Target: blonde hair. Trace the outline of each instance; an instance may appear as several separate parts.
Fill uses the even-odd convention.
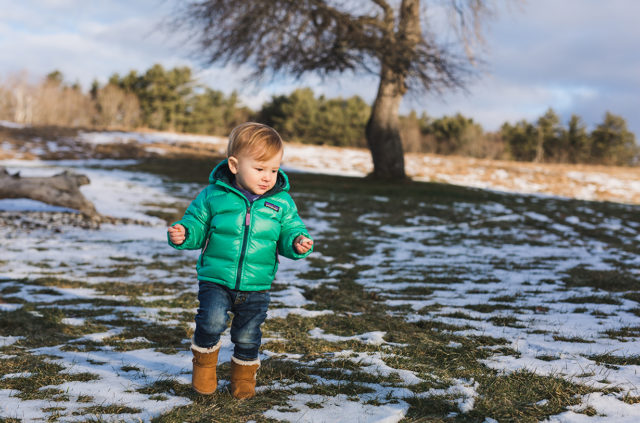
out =
[[[227,157],[237,156],[241,153],[247,153],[257,160],[267,160],[279,153],[284,147],[282,139],[276,130],[266,125],[253,122],[247,122],[237,126],[231,131],[227,151]]]

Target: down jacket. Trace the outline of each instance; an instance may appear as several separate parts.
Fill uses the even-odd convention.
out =
[[[196,267],[199,280],[209,281],[221,284],[233,289],[248,291],[266,290],[270,288],[278,267],[278,253],[292,259],[302,259],[312,252],[299,254],[294,250],[293,241],[297,236],[302,235],[311,238],[299,216],[295,205],[288,192],[290,186],[287,175],[280,170],[274,187],[252,203],[232,185],[234,175],[230,172],[226,159],[210,173],[208,186],[192,201],[181,220],[174,223],[183,225],[186,230],[186,239],[181,245],[174,245],[169,238],[169,244],[176,249],[202,249]]]

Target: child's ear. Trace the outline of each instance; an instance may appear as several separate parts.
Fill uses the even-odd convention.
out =
[[[238,173],[238,161],[236,157],[232,156],[231,155],[228,159],[228,165],[230,170],[234,175]]]

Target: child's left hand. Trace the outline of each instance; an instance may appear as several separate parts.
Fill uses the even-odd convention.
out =
[[[302,235],[300,235],[294,239],[294,248],[298,254],[303,254],[309,251],[312,247],[314,243],[313,240],[310,239]]]

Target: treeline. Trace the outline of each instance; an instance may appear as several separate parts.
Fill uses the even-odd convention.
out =
[[[26,124],[71,126],[104,129],[126,129],[145,128],[183,132],[225,135],[240,122],[254,120],[273,125],[288,141],[339,146],[366,147],[365,128],[371,107],[356,95],[345,99],[316,96],[310,88],[298,89],[287,95],[274,96],[255,112],[241,104],[235,92],[228,95],[197,82],[188,66],[165,70],[161,65],[155,65],[143,73],[132,71],[125,75],[113,74],[104,86],[95,81],[88,92],[83,92],[78,84],[67,84],[59,71],[52,72],[40,83],[29,83],[26,75],[15,76],[0,83],[0,118]],[[640,150],[623,117],[607,112],[602,122],[589,132],[581,117],[574,115],[564,124],[554,110],[550,109],[533,123],[523,120],[514,124],[506,123],[496,132],[488,132],[470,118],[460,115],[433,118],[424,113],[419,116],[414,111],[399,118],[405,151],[486,158],[554,163],[586,163],[612,165],[639,165]]]
[[[103,86],[95,80],[88,92],[83,92],[78,83],[70,84],[65,82],[62,74],[57,70],[49,74],[41,81],[36,83],[30,82],[27,74],[16,75],[8,78],[0,84],[0,119],[11,120],[19,123],[37,125],[52,125],[106,129],[127,129],[144,128],[182,132],[218,134],[225,134],[236,125],[255,115],[250,109],[241,105],[235,91],[228,96],[223,93],[198,83],[187,66],[166,70],[160,65],[155,65],[142,74],[132,71],[123,76],[114,73]]]
[[[424,114],[419,117],[413,112],[408,116],[401,118],[403,137],[406,151],[461,155],[473,157],[551,163],[581,163],[628,166],[640,164],[640,149],[636,142],[635,135],[628,130],[625,119],[607,111],[603,120],[590,133],[582,119],[576,115],[572,115],[565,126],[553,108],[548,110],[534,122],[522,120],[514,124],[504,123],[497,132],[485,132],[482,127],[471,119],[460,115],[431,118]]]

